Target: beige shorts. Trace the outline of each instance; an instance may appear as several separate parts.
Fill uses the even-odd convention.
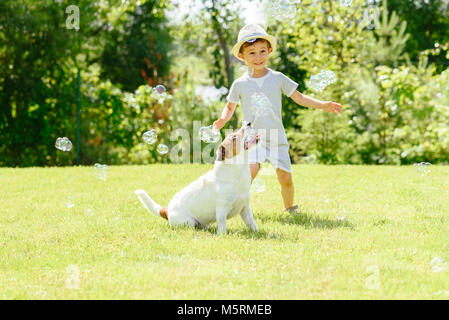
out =
[[[258,146],[254,148],[249,151],[248,156],[249,163],[263,163],[269,161],[274,168],[278,168],[287,172],[291,172],[291,160],[289,154],[289,145],[279,145],[275,147],[269,147],[262,143]]]

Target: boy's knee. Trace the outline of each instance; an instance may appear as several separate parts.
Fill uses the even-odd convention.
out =
[[[250,163],[250,168],[253,170],[259,170],[260,168],[260,163]]]
[[[260,164],[258,163],[251,163],[250,166],[250,170],[252,174],[257,174],[260,169]]]
[[[285,186],[289,186],[293,185],[292,177],[291,173],[279,169],[277,170],[278,178],[279,182],[283,185]]]

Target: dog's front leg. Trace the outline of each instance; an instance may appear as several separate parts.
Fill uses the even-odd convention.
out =
[[[259,230],[257,225],[255,221],[253,216],[252,211],[249,205],[248,205],[244,207],[241,213],[241,216],[246,225],[253,231],[258,232]]]
[[[221,206],[220,207],[216,207],[216,215],[217,227],[217,231],[218,235],[225,234],[226,234],[227,230],[226,229],[226,224],[227,216],[229,212],[229,208]]]

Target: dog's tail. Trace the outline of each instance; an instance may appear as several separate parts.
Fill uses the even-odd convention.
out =
[[[167,208],[161,206],[151,199],[147,193],[143,190],[139,189],[134,191],[136,192],[135,193],[143,205],[150,213],[168,220],[167,213]]]

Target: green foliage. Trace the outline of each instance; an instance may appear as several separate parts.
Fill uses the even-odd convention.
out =
[[[170,30],[167,24],[167,20],[163,12],[165,6],[164,2],[158,1],[149,1],[141,5],[136,6],[133,12],[127,11],[129,19],[122,22],[121,28],[115,28],[108,32],[101,58],[102,71],[101,76],[104,79],[108,79],[115,83],[120,84],[123,89],[127,91],[133,91],[140,85],[147,81],[149,85],[154,86],[161,83],[168,85],[169,81],[168,77],[171,62],[168,53],[172,48],[172,42],[170,34]]]
[[[279,26],[280,39],[288,41],[279,46],[288,46],[296,55],[292,53],[289,60],[294,62],[309,76],[323,69],[331,70],[336,73],[338,81],[321,93],[310,91],[306,88],[304,92],[321,100],[332,100],[343,104],[344,112],[337,116],[317,111],[300,109],[290,102],[284,110],[284,119],[293,119],[292,126],[287,129],[291,144],[291,157],[297,162],[317,161],[327,163],[407,164],[424,161],[447,163],[447,111],[444,107],[448,105],[446,92],[442,89],[447,77],[446,71],[439,75],[434,65],[428,64],[428,56],[434,52],[424,52],[418,65],[404,64],[407,58],[404,54],[405,44],[409,36],[405,34],[406,24],[400,21],[394,13],[388,13],[386,0],[373,22],[374,30],[369,29],[363,19],[363,10],[358,10],[357,5],[363,3],[355,1],[355,8],[343,8],[329,1],[322,1],[319,7],[311,1],[303,1],[301,8],[304,12],[297,20],[294,27],[284,24]],[[283,64],[279,55],[277,63]],[[448,50],[442,46],[441,51]]]
[[[95,81],[88,79],[86,85],[94,83],[100,86],[82,91],[83,127],[90,126],[86,121],[86,115],[98,117],[98,131],[105,130],[104,137],[98,136],[93,140],[101,140],[112,135],[116,147],[130,148],[130,137],[118,137],[110,132],[118,122],[110,114],[123,111],[119,95],[107,93],[101,85],[108,80],[99,81],[100,76],[112,78],[114,85],[134,90],[137,85],[153,81],[153,85],[164,82],[169,88],[172,84],[168,78],[169,65],[166,54],[170,41],[163,16],[163,10],[170,2],[162,0],[140,1],[140,6],[134,1],[109,0],[93,1],[78,1],[80,21],[79,30],[66,28],[67,8],[72,2],[47,0],[37,2],[28,0],[16,1],[1,1],[0,32],[0,129],[0,166],[17,166],[74,164],[72,157],[55,150],[54,143],[59,136],[68,136],[75,144],[77,72],[81,68],[84,82],[93,72],[89,69],[101,67],[102,74],[95,71]],[[90,114],[91,108],[89,102],[98,102],[102,104],[98,114]],[[146,67],[146,56],[154,62],[146,78],[142,74]],[[148,35],[153,35],[159,45],[151,53]],[[83,155],[108,153],[100,149],[96,151],[82,151]],[[91,136],[83,131],[81,141],[89,141]],[[93,157],[87,156],[82,163],[94,161]],[[160,31],[156,32],[156,26],[161,27]],[[145,22],[151,30],[145,29]]]
[[[404,51],[407,41],[410,37],[410,34],[405,33],[407,22],[400,20],[394,11],[389,17],[389,13],[386,0],[384,0],[382,8],[379,8],[373,16],[374,35],[376,39],[372,46],[367,47],[370,53],[371,60],[376,64],[392,66],[397,67],[399,63],[404,61],[405,58]]]
[[[180,25],[176,37],[180,40],[181,56],[183,56],[186,49],[205,60],[208,66],[209,77],[211,78],[214,86],[218,88],[225,87],[229,89],[235,78],[236,69],[241,67],[242,64],[232,56],[231,51],[232,47],[235,43],[239,30],[242,25],[242,21],[239,15],[241,5],[239,1],[233,0],[208,0],[206,1],[193,1],[192,5],[200,9],[196,15],[188,15]],[[238,127],[238,112],[234,114],[230,121],[232,127]]]
[[[359,163],[352,147],[357,135],[355,129],[348,125],[349,120],[347,112],[336,117],[332,114],[324,113],[317,110],[300,110],[298,117],[298,124],[301,128],[301,131],[289,130],[287,134],[290,144],[295,149],[291,156],[293,162],[298,163],[317,163],[317,162],[329,164],[344,163]]]
[[[180,25],[178,37],[183,41],[182,46],[187,48],[192,52],[206,59],[209,64],[209,73],[216,87],[220,87],[225,86],[229,88],[233,80],[234,67],[239,64],[234,63],[236,59],[232,58],[230,51],[236,40],[239,30],[242,25],[242,21],[239,16],[240,5],[238,1],[234,0],[209,0],[205,1],[193,1],[191,5],[200,8],[197,15],[189,14]]]
[[[407,21],[407,25],[406,32],[412,35],[407,41],[405,50],[414,64],[417,65],[420,59],[420,52],[433,48],[437,45],[449,43],[449,2],[445,0],[434,0],[430,1],[424,0],[388,0],[388,8],[390,11],[394,10],[403,21]],[[442,53],[429,58],[431,63],[435,63],[438,74],[449,66],[449,58]]]
[[[141,85],[133,92],[123,91],[109,81],[103,82],[95,75],[100,71],[93,69],[92,72],[84,75],[82,91],[86,93],[83,98],[81,156],[83,163],[90,165],[96,162],[112,164],[130,163],[134,164],[171,163],[170,154],[161,155],[157,151],[157,144],[165,144],[171,149],[176,146],[181,147],[183,143],[187,143],[191,146],[187,152],[188,162],[193,162],[193,149],[194,143],[198,143],[202,151],[207,145],[199,140],[197,131],[200,126],[207,126],[217,119],[223,107],[221,102],[208,103],[204,101],[196,94],[194,86],[188,74],[184,74],[176,82],[184,84],[174,89],[171,93],[162,96],[155,93],[152,87],[148,85]],[[152,145],[146,144],[142,138],[143,133],[151,129],[155,129],[158,135],[158,141]],[[188,139],[180,140],[176,135],[178,128],[184,133],[188,134]],[[209,150],[212,151],[216,145],[210,145]],[[194,121],[199,122],[194,127]]]

